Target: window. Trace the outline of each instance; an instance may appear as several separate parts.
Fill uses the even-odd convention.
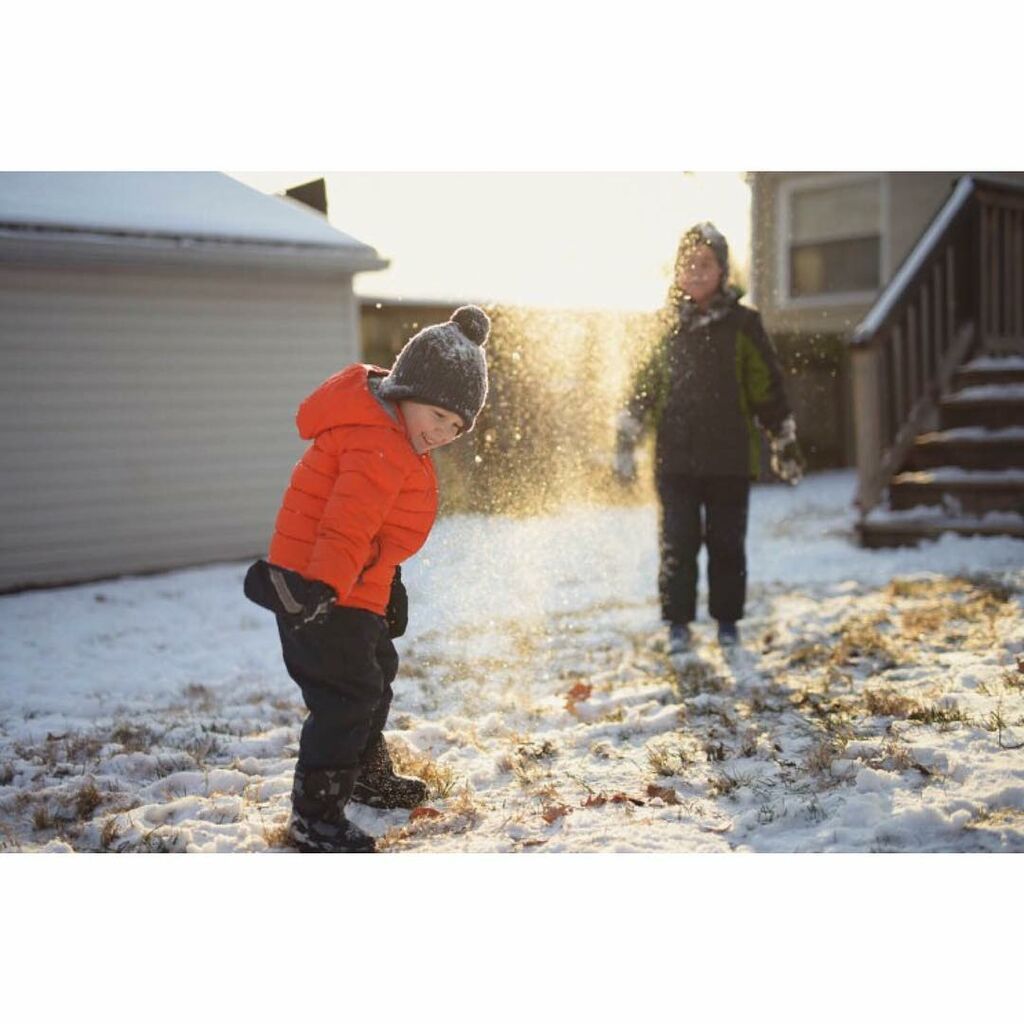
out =
[[[872,177],[810,185],[796,184],[789,194],[789,214],[787,251],[788,299],[874,293],[881,284],[881,183],[878,177]]]

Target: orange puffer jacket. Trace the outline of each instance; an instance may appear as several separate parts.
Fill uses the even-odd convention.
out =
[[[430,454],[416,455],[401,423],[393,419],[369,390],[369,378],[387,375],[385,370],[358,363],[329,378],[300,405],[296,419],[300,436],[313,441],[294,469],[277,518],[268,556],[269,561],[330,584],[336,590],[339,604],[385,614],[395,567],[422,547],[435,521],[438,497],[437,480]]]

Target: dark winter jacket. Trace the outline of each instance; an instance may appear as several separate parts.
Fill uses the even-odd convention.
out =
[[[703,314],[691,300],[681,302],[671,328],[665,331],[633,380],[628,406],[634,427],[652,421],[656,431],[656,471],[703,476],[757,476],[760,465],[760,426],[774,435],[790,412],[777,355],[756,310],[740,305],[735,291],[722,292]]]

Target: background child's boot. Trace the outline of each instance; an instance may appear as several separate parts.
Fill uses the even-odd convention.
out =
[[[396,775],[383,735],[379,735],[365,759],[352,792],[351,800],[377,808],[413,808],[423,803],[427,796],[427,785],[418,778]]]
[[[292,796],[292,812],[289,824],[289,834],[295,846],[302,852],[328,853],[363,852],[375,852],[375,840],[344,816],[344,808],[350,798],[359,769],[306,769],[297,764],[294,777]]]

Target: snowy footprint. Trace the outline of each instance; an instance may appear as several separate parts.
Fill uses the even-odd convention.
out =
[[[757,657],[750,651],[739,644],[725,646],[721,648],[724,673],[731,679],[736,690],[747,690],[752,687],[762,685],[769,681],[760,668]]]

